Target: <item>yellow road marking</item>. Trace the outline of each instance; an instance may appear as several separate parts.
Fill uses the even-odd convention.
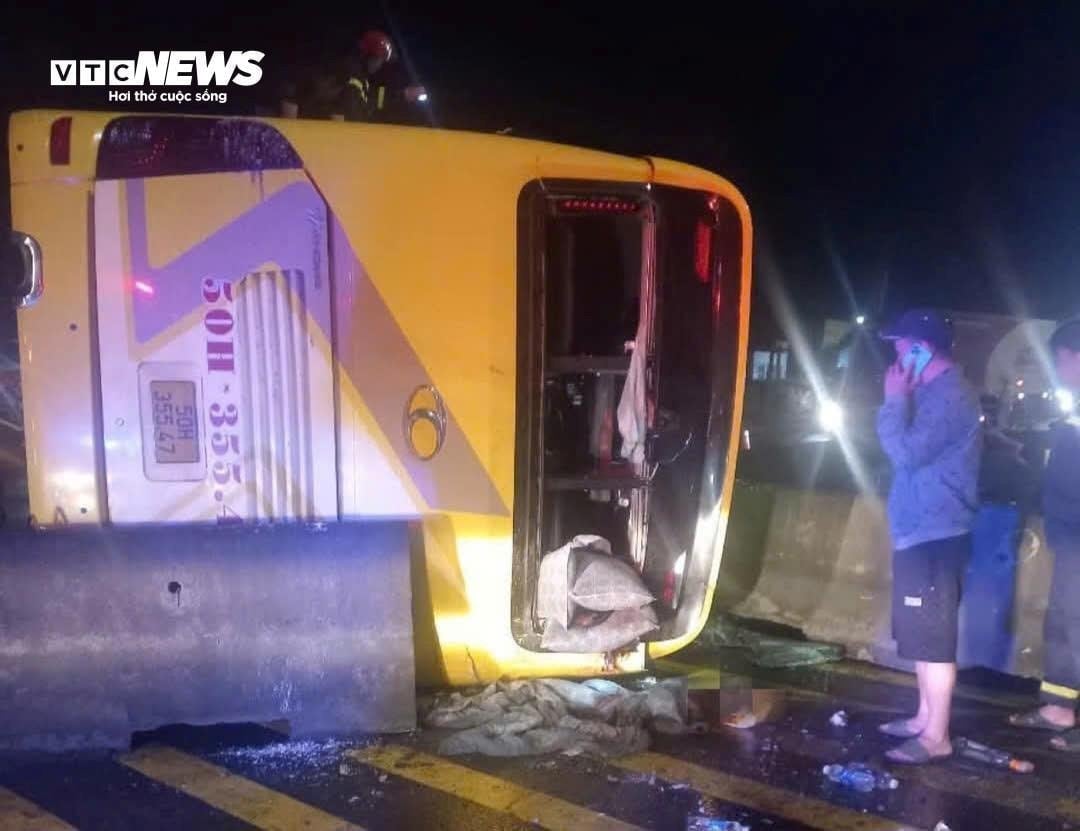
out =
[[[360,827],[198,758],[168,747],[146,747],[120,758],[120,762],[149,778],[170,786],[265,831],[364,831]]]
[[[913,826],[903,825],[882,817],[848,810],[757,781],[743,778],[655,753],[644,753],[611,760],[611,764],[636,772],[655,775],[666,780],[685,783],[701,793],[722,801],[789,819],[825,831],[916,831]]]
[[[6,788],[0,787],[0,828],[4,831],[76,831],[72,826],[40,808],[38,806]]]
[[[392,745],[352,751],[348,754],[358,761],[386,772],[502,813],[509,814],[525,822],[535,822],[548,829],[584,831],[632,830],[636,827],[605,815],[446,760],[399,746]]]

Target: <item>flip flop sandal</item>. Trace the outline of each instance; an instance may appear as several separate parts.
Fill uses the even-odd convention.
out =
[[[932,755],[918,740],[913,738],[905,742],[893,750],[886,753],[886,758],[895,763],[909,765],[924,765],[944,761],[952,757],[952,753],[937,755]]]
[[[1020,714],[1015,714],[1009,717],[1008,721],[1012,726],[1024,729],[1039,730],[1061,733],[1065,732],[1070,729],[1053,723],[1042,716],[1040,710],[1034,710]]]
[[[1070,753],[1080,753],[1080,729],[1074,728],[1052,738],[1050,742],[1052,748],[1061,752]]]
[[[897,720],[880,725],[878,729],[882,733],[897,738],[905,739],[914,738],[921,734],[921,731],[916,731],[907,726],[907,720]]]

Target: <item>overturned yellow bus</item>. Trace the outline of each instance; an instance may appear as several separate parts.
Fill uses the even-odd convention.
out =
[[[22,732],[38,734],[59,718],[41,688],[90,701],[67,726],[109,734],[161,722],[287,717],[315,728],[408,726],[414,685],[468,685],[508,677],[632,672],[692,641],[708,614],[718,570],[737,453],[750,292],[751,225],[746,203],[732,185],[711,173],[657,158],[633,158],[499,136],[322,121],[26,110],[10,118],[12,232],[6,288],[16,301],[31,530],[5,535],[2,577],[10,587],[6,650],[34,662],[8,679],[10,704],[29,713]],[[616,655],[545,651],[535,606],[542,555],[583,534],[602,535],[656,596],[657,630]],[[392,697],[396,719],[369,702]],[[31,600],[37,591],[60,593],[45,603]]]

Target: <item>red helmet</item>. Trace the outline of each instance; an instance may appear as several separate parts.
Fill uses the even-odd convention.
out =
[[[360,40],[360,51],[364,56],[381,58],[384,62],[389,62],[393,56],[393,48],[392,41],[384,32],[377,30],[370,30],[363,35]]]

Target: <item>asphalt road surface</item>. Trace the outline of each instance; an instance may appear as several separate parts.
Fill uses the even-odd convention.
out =
[[[994,677],[965,677],[956,699],[956,733],[1011,750],[1036,764],[1034,774],[1006,773],[959,758],[925,768],[889,767],[901,783],[896,790],[862,794],[829,784],[821,772],[828,762],[863,761],[880,764],[890,741],[876,732],[876,724],[912,709],[916,694],[910,676],[851,662],[797,670],[761,670],[732,650],[717,656],[681,658],[655,668],[659,674],[686,674],[697,689],[752,687],[761,722],[749,730],[720,727],[704,736],[659,737],[648,753],[603,761],[579,757],[508,759],[477,757],[443,758],[436,754],[439,734],[423,731],[410,735],[298,741],[266,726],[176,727],[134,737],[130,751],[4,757],[0,762],[0,831],[107,831],[219,831],[254,828],[269,831],[353,831],[357,829],[666,829],[682,831],[696,814],[737,821],[754,831],[809,829],[884,831],[948,827],[954,831],[1080,829],[1080,758],[1050,750],[1045,736],[1017,731],[1004,724],[1008,713],[1031,702],[1032,685]],[[850,715],[847,726],[834,725],[829,718],[841,708]]]

